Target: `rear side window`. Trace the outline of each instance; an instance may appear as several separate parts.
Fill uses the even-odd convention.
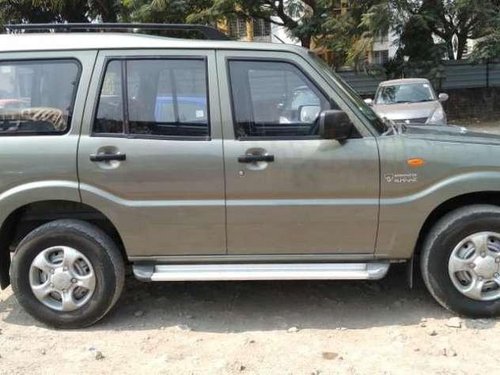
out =
[[[38,60],[32,61],[0,62],[0,136],[5,135],[54,135],[66,133],[70,127],[76,93],[80,76],[80,64],[73,60]]]
[[[113,60],[108,64],[102,86],[93,133],[105,133],[112,134],[120,133],[134,136],[199,137],[205,137],[209,135],[207,84],[206,64],[204,59],[132,59],[128,60]]]

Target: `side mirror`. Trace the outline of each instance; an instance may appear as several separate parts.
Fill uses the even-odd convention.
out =
[[[373,99],[369,98],[365,99],[364,100],[364,101],[367,105],[372,106],[373,104]]]
[[[438,95],[438,99],[440,102],[444,102],[448,100],[449,99],[449,95],[445,93],[441,93]]]
[[[340,142],[344,141],[350,137],[351,137],[354,127],[351,121],[345,112],[338,110],[326,110],[321,112],[319,116],[319,134],[321,138],[326,139],[334,139]]]
[[[314,105],[304,105],[299,107],[299,121],[302,123],[314,123],[317,118],[321,110],[320,106]]]

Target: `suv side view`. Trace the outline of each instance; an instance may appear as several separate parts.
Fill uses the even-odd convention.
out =
[[[72,328],[88,326],[102,318],[118,300],[124,283],[125,268],[130,266],[136,278],[145,281],[224,280],[381,279],[393,262],[419,262],[426,286],[441,306],[474,318],[500,315],[500,137],[474,133],[452,126],[405,126],[382,120],[327,66],[307,50],[293,46],[226,41],[217,31],[203,26],[185,25],[203,32],[210,40],[185,40],[126,33],[92,33],[93,29],[166,28],[170,25],[131,25],[31,25],[9,26],[10,35],[0,35],[0,227],[0,277],[2,289],[11,284],[19,303],[35,318],[53,327]]]

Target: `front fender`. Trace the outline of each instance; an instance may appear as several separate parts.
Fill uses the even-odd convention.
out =
[[[417,243],[423,225],[432,212],[444,203],[464,195],[484,193],[500,193],[500,172],[492,171],[477,171],[453,176],[438,182],[420,191],[405,196],[389,197],[382,197],[380,201],[380,211],[379,232],[376,250],[377,256],[403,259],[407,259],[411,257]],[[381,184],[387,184],[386,180]]]

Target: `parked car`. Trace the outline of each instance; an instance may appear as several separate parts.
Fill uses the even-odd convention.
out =
[[[0,36],[0,90],[10,92],[16,108],[0,108],[0,278],[2,289],[11,284],[19,304],[36,319],[55,327],[71,328],[89,326],[107,314],[122,293],[126,266],[131,268],[135,277],[142,281],[285,280],[309,279],[372,280],[384,278],[392,263],[406,263],[411,277],[414,264],[419,265],[427,288],[440,304],[456,313],[472,317],[491,317],[500,315],[500,137],[443,126],[402,126],[382,119],[315,54],[293,45],[228,42],[214,29],[186,24],[209,32],[210,40],[187,40],[123,33],[31,32]],[[21,25],[16,28],[75,31],[79,26],[67,25]],[[105,25],[84,25],[85,30],[109,27]],[[136,30],[149,25],[127,25]]]
[[[441,103],[448,100],[448,95],[444,93],[436,95],[431,84],[427,79],[417,78],[384,81],[380,83],[377,89],[374,99],[368,99],[367,101],[380,116],[390,119],[396,122],[407,124],[425,124],[446,125],[447,121],[445,112]]]

